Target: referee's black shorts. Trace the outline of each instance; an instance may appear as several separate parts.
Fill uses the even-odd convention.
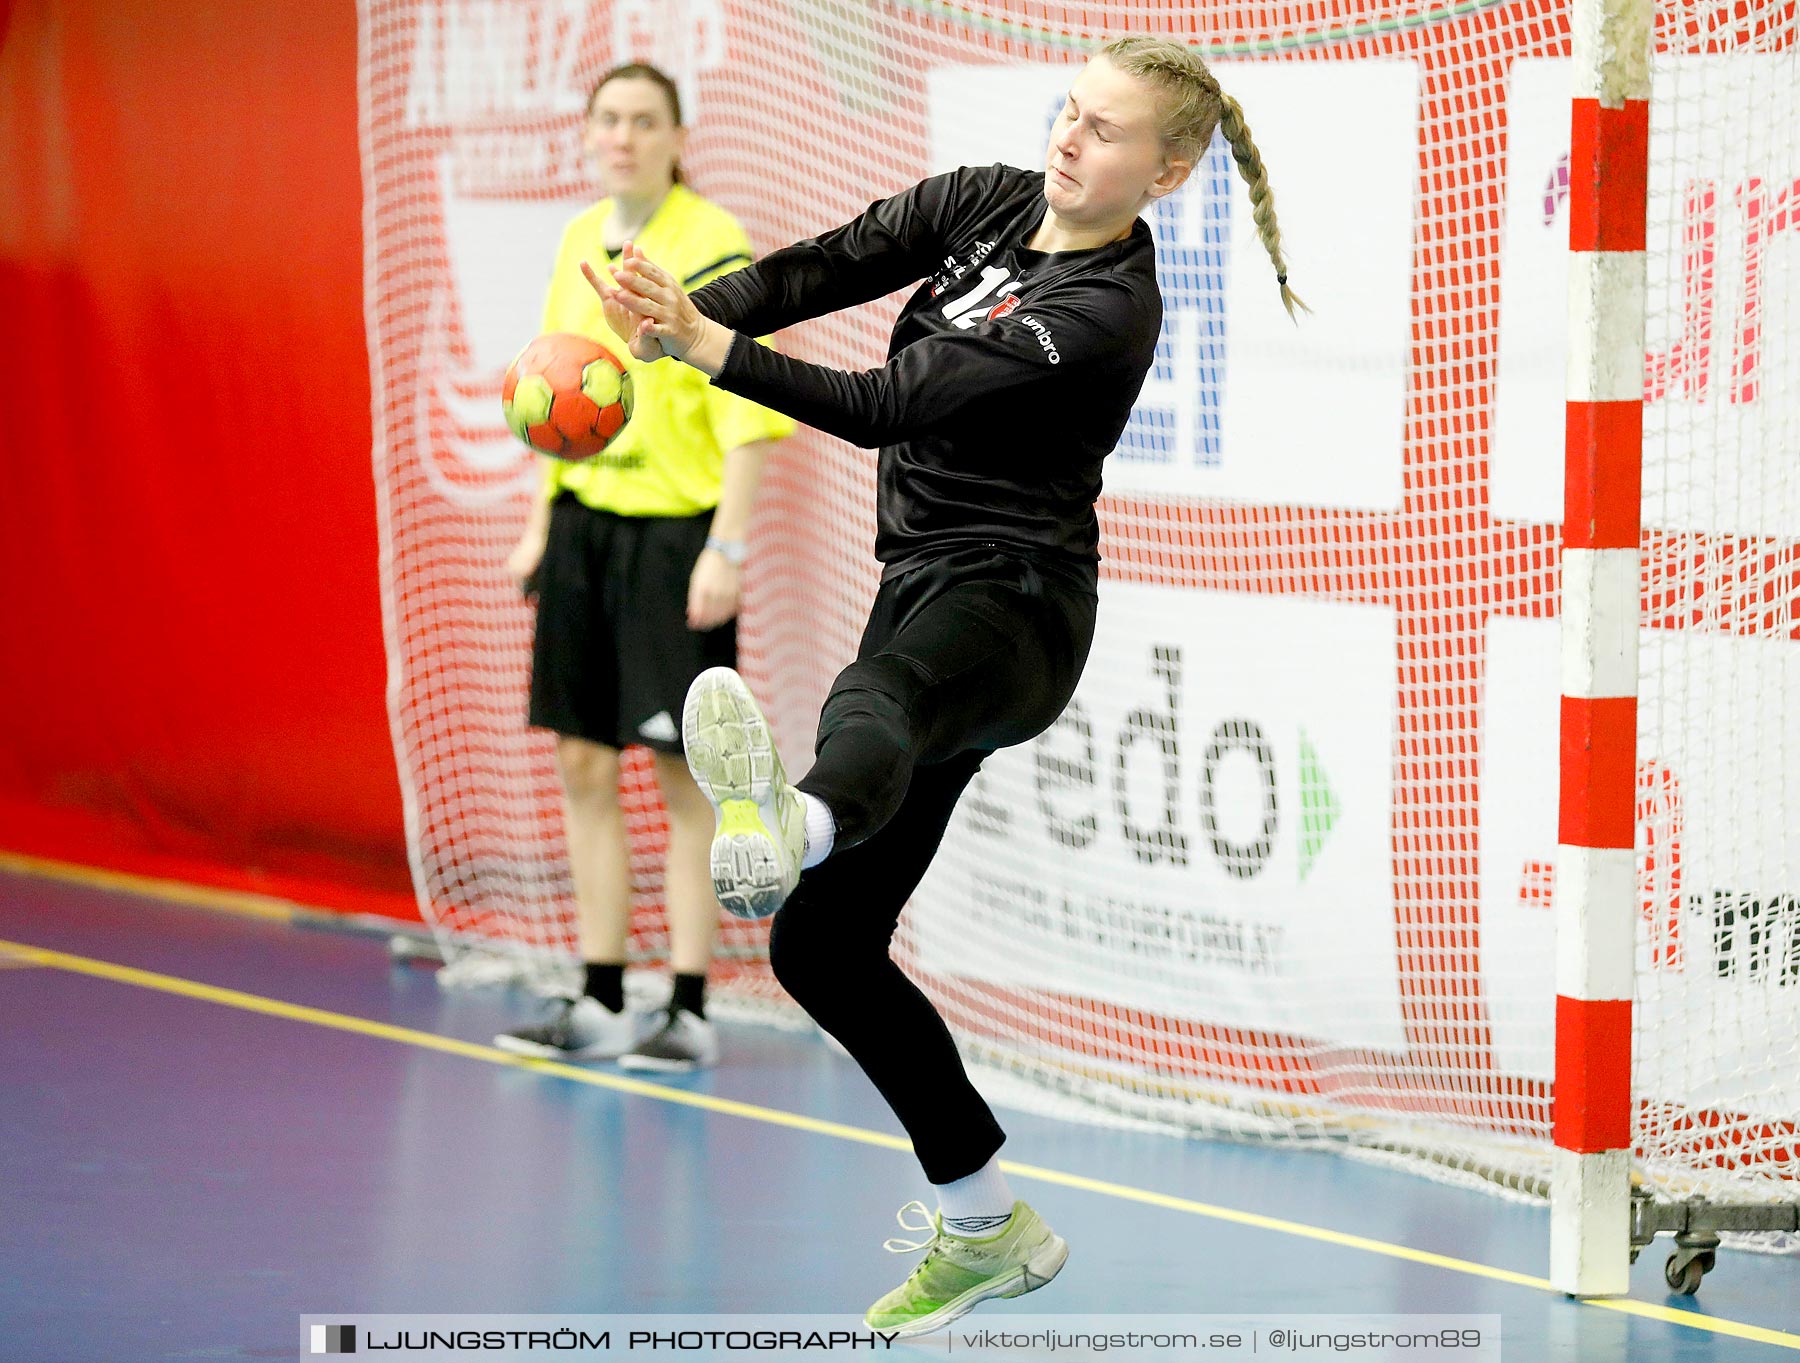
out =
[[[637,744],[670,754],[682,754],[681,715],[685,694],[695,675],[711,666],[736,666],[736,621],[702,633],[687,628],[686,607],[690,577],[710,531],[711,511],[690,517],[627,517],[591,509],[566,492],[553,503],[546,550],[538,573],[538,608],[533,650],[529,723],[618,749]]]

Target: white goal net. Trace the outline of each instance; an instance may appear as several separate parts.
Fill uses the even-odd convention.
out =
[[[576,144],[588,87],[616,61],[656,61],[681,82],[693,127],[684,169],[767,250],[828,226],[938,168],[1000,160],[1035,166],[1072,67],[1096,38],[1146,30],[1199,44],[1243,105],[1272,177],[1295,286],[1316,311],[1296,329],[1281,312],[1238,180],[1220,148],[1154,218],[1167,318],[1158,361],[1106,478],[1100,633],[1076,700],[1046,736],[989,760],[907,915],[897,947],[990,1082],[1015,1101],[1248,1137],[1337,1140],[1538,1191],[1550,1117],[1569,101],[1569,10],[1561,1],[1121,3],[361,0],[368,306],[394,727],[422,909],[446,936],[564,960],[573,950],[570,891],[549,738],[523,728],[531,616],[502,570],[534,483],[528,458],[499,421],[498,376],[534,326],[560,226],[597,194]],[[1639,1164],[1663,1187],[1792,1198],[1800,1146],[1800,109],[1794,0],[1668,5],[1659,13],[1651,172],[1638,846],[1642,900],[1634,1086]],[[874,457],[803,429],[771,464],[752,542],[742,659],[794,769],[805,770],[819,702],[856,642],[872,588]],[[663,823],[646,764],[628,769],[640,957],[660,956]],[[843,368],[879,363],[897,298],[788,332],[791,353]],[[720,997],[792,1016],[764,961],[765,926],[726,922]]]

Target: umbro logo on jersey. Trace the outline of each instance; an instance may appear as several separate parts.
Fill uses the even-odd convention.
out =
[[[1052,365],[1059,364],[1061,358],[1049,328],[1037,318],[1028,314],[1021,314],[1017,320],[1034,333],[1041,348]]]
[[[662,742],[673,742],[678,739],[679,733],[669,712],[665,710],[659,712],[638,727],[638,733],[646,739]]]

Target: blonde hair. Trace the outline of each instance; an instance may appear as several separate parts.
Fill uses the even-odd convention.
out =
[[[1258,236],[1274,267],[1284,308],[1292,318],[1296,309],[1311,311],[1287,286],[1287,272],[1272,192],[1262,160],[1237,101],[1223,92],[1215,76],[1195,50],[1171,39],[1132,34],[1107,43],[1098,53],[1122,71],[1150,85],[1157,95],[1160,115],[1159,133],[1168,152],[1197,166],[1216,130],[1222,131],[1238,167],[1248,186]]]

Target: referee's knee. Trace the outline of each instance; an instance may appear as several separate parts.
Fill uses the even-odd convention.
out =
[[[556,753],[559,772],[566,793],[575,801],[582,802],[602,798],[616,801],[620,769],[620,754],[617,749],[572,735],[558,735]]]

